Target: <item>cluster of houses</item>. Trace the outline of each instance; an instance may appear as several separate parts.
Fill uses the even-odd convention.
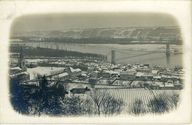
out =
[[[112,64],[104,62],[100,63],[96,62],[84,62],[83,65],[87,68],[82,69],[80,65],[83,63],[79,62],[73,64],[77,67],[75,67],[72,65],[67,65],[62,68],[62,69],[54,71],[51,72],[46,74],[46,76],[49,81],[54,81],[52,82],[58,81],[66,83],[81,83],[90,84],[94,85],[105,84],[109,86],[117,85],[125,85],[129,88],[133,88],[150,87],[158,89],[162,88],[166,89],[164,88],[182,89],[183,85],[182,83],[183,79],[183,75],[184,73],[182,68],[181,67],[177,67],[170,69],[171,68],[166,68],[155,66],[152,67],[148,64],[124,64],[126,65],[120,64]],[[10,76],[11,78],[18,77],[24,81],[31,81],[29,82],[22,82],[26,84],[31,84],[36,83],[35,80],[30,80],[29,75],[30,74],[23,70],[19,67],[13,67],[15,68],[10,68]],[[64,63],[68,64],[67,62]]]
[[[100,67],[98,68],[99,70],[94,71],[91,73],[94,78],[99,79],[107,79],[109,84],[112,85],[125,82],[126,80],[127,82],[127,86],[132,87],[141,87],[150,86],[153,88],[168,88],[181,89],[183,86],[182,82],[183,80],[183,75],[184,73],[182,68],[180,67],[176,67],[172,69],[159,67],[150,67],[149,64],[144,64],[124,65],[114,65],[108,64],[111,65],[107,68],[102,68]]]

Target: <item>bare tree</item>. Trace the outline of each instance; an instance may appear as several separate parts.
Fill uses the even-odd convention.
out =
[[[96,109],[96,114],[100,115],[101,113],[101,106],[104,101],[106,97],[106,92],[105,91],[101,92],[102,91],[93,90],[93,93],[91,93],[91,97],[95,105]]]
[[[116,99],[104,90],[100,91],[102,90],[99,91],[97,90],[93,90],[93,94],[92,92],[91,97],[94,103],[96,109],[95,114],[101,115],[101,113],[105,114],[106,115],[111,115],[117,113],[117,114],[120,113],[122,105],[123,105],[123,101],[119,99]]]
[[[82,114],[85,114],[86,116],[86,114],[90,116],[90,115],[94,114],[94,109],[93,111],[94,107],[93,102],[91,99],[83,99],[81,103],[81,109],[82,107],[81,111],[82,109]]]
[[[112,96],[108,94],[107,94],[105,99],[102,104],[103,108],[103,112],[105,115],[109,115],[118,114],[121,112],[123,104],[123,101],[121,99],[117,99]]]

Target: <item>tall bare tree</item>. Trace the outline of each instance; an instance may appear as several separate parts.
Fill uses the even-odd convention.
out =
[[[123,105],[123,101],[121,99],[117,99],[112,96],[104,90],[97,90],[95,89],[91,95],[91,98],[93,101],[96,109],[95,114],[102,115],[100,114],[111,115],[117,113],[117,114],[120,113],[121,109]]]

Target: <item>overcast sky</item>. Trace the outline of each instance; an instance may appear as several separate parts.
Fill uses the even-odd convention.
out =
[[[172,17],[168,15],[160,14],[150,14],[144,13],[140,14],[136,13],[94,13],[90,14],[57,14],[37,15],[30,15],[21,17],[16,19],[12,25],[12,30],[15,34],[15,32],[37,31],[44,31],[59,30],[63,30],[83,28],[103,28],[118,27],[145,26],[177,26],[177,24],[176,20]]]

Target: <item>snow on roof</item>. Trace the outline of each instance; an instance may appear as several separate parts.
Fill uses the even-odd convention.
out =
[[[138,72],[137,71],[136,76],[143,76],[145,74],[142,72]]]
[[[69,74],[65,72],[58,75],[60,77],[68,76]]]
[[[73,69],[75,68],[70,67],[71,72],[78,72],[82,70],[78,68],[77,69]]]
[[[136,70],[134,69],[128,69],[127,72],[136,72]]]
[[[36,81],[27,81],[22,84],[29,85],[36,85],[40,84]]]
[[[83,76],[88,76],[84,73],[80,74]]]
[[[19,73],[18,73],[10,75],[10,77],[15,77],[21,75],[29,75],[29,73],[27,72],[21,72]]]
[[[10,70],[16,70],[20,71],[23,70],[19,67],[12,67],[14,68],[10,68]]]
[[[96,70],[96,71],[93,72],[98,73],[100,72]]]
[[[104,70],[105,73],[114,74],[119,74],[119,73],[114,71],[108,70]]]
[[[146,73],[143,75],[148,76],[153,76],[153,74],[151,73]]]
[[[153,76],[153,78],[157,78],[158,79],[162,77],[160,76]]]
[[[134,72],[133,72],[124,71],[120,72],[120,74],[133,75],[136,73]]]
[[[170,77],[178,79],[180,78],[178,76],[174,76],[174,75]]]
[[[154,74],[157,74],[158,72],[158,70],[152,70],[153,75]]]

